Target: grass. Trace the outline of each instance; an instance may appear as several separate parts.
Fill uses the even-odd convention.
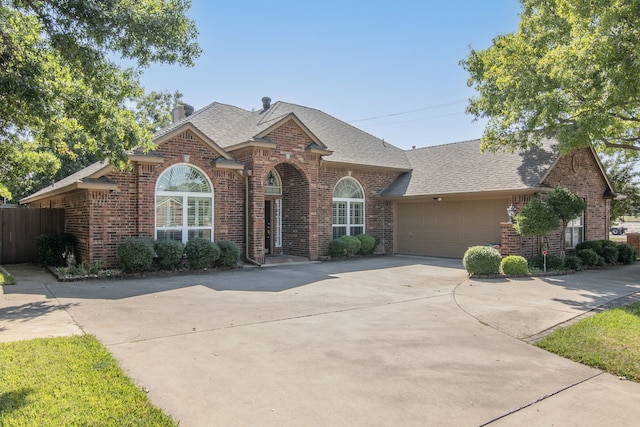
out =
[[[12,285],[16,283],[15,278],[4,271],[5,270],[0,269],[0,285]]]
[[[557,330],[536,343],[537,346],[580,363],[601,369],[614,375],[620,376],[636,382],[640,382],[640,302],[631,305],[610,310],[597,314],[568,327]]]
[[[173,420],[159,409],[152,406],[147,397],[121,370],[115,360],[93,335],[39,339],[5,343],[0,343],[0,425],[13,426],[154,426],[176,426]]]

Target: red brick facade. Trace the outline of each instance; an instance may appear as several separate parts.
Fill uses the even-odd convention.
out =
[[[609,188],[601,172],[599,164],[591,149],[583,148],[569,155],[561,157],[549,172],[542,184],[552,189],[559,186],[568,188],[586,201],[587,205],[584,215],[584,240],[596,240],[608,238],[609,219],[609,200],[604,197],[605,191]],[[539,253],[540,242],[534,237],[522,237],[517,234],[510,223],[504,221],[501,225],[501,254],[506,255],[520,255],[527,258]],[[549,254],[560,255],[561,251],[561,230],[547,234],[544,242]],[[512,195],[511,202],[518,210],[531,199],[532,195]]]
[[[265,200],[282,199],[282,245],[273,249],[274,254],[283,253],[302,256],[315,260],[326,253],[328,244],[332,238],[332,193],[337,182],[348,175],[359,181],[365,192],[365,231],[382,239],[384,250],[391,253],[393,240],[392,230],[393,213],[388,203],[379,199],[378,194],[396,178],[400,173],[352,168],[334,168],[323,162],[320,155],[306,148],[314,141],[291,119],[264,137],[272,143],[243,147],[231,152],[235,159],[245,165],[243,171],[226,170],[214,167],[214,162],[221,154],[187,131],[180,133],[157,147],[153,157],[136,157],[132,164],[132,170],[123,172],[111,171],[104,176],[117,184],[115,190],[79,190],[39,200],[30,205],[34,207],[60,207],[66,210],[66,230],[78,238],[77,259],[101,262],[104,267],[117,266],[117,248],[124,239],[131,236],[155,238],[155,188],[159,177],[167,169],[178,164],[193,165],[206,174],[213,186],[214,200],[214,240],[230,240],[238,244],[250,259],[263,264],[265,256]],[[265,195],[264,182],[272,168],[277,171],[282,181],[282,196]],[[248,217],[244,212],[248,200]]]

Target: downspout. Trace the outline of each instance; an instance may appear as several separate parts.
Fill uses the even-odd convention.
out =
[[[249,181],[250,171],[248,169],[244,175],[245,181],[245,257],[248,262],[259,267],[262,265],[260,263],[250,257],[249,252],[249,190]]]

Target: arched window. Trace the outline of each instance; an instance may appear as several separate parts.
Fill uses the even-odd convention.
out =
[[[269,173],[265,179],[264,186],[265,190],[265,194],[270,195],[282,195],[282,184],[281,179],[278,173],[274,168]]]
[[[356,235],[365,233],[364,214],[364,192],[360,184],[354,179],[349,177],[341,179],[337,184],[333,193],[333,238],[335,239],[345,235]]]
[[[157,182],[155,192],[155,208],[156,240],[176,240],[184,243],[196,237],[200,237],[212,240],[213,236],[213,191],[211,183],[205,174],[191,165],[179,164],[168,169],[162,173]]]

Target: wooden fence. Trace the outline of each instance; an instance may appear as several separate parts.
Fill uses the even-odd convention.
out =
[[[36,244],[36,238],[41,234],[47,233],[64,232],[64,209],[0,208],[0,264],[10,264],[38,262],[38,248]]]

